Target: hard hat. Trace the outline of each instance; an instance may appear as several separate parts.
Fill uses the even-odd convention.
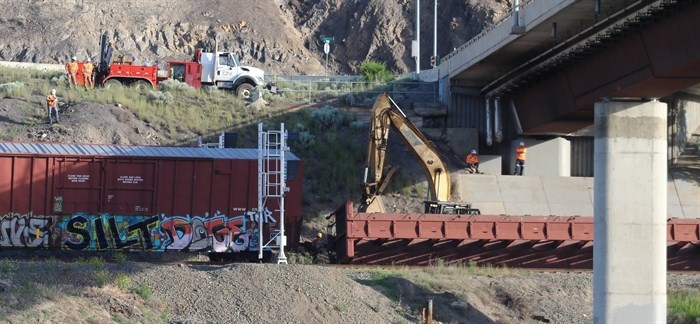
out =
[[[50,93],[55,95],[56,93],[56,89],[52,89],[51,91],[52,92]]]
[[[77,57],[76,56],[72,56],[71,60],[77,60]]]
[[[91,62],[91,59],[89,57],[85,60],[88,62]]]
[[[474,149],[472,149],[471,152],[471,154],[475,154],[478,152]]]
[[[323,237],[323,233],[319,232],[318,232],[316,236],[319,238],[322,238]]]
[[[525,143],[521,141],[519,144],[519,146],[525,146]]]

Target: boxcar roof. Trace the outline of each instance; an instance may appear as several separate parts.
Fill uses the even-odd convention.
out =
[[[181,147],[145,146],[113,145],[79,144],[37,143],[14,143],[4,142],[0,144],[0,154],[56,155],[67,156],[115,156],[138,157],[158,157],[191,158],[236,159],[258,159],[258,149],[234,148],[223,148],[225,149],[211,148]],[[298,160],[299,158],[290,152],[286,152],[286,160]]]

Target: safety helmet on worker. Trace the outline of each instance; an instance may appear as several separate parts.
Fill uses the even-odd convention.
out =
[[[86,60],[87,62],[91,62],[91,58],[88,57]]]
[[[55,95],[56,93],[56,89],[51,89],[51,94]]]
[[[71,59],[71,60],[76,61],[77,59],[77,57],[76,56],[72,56]]]
[[[472,149],[470,153],[473,154],[477,154],[477,151],[474,149]]]
[[[319,232],[315,235],[319,238],[322,238],[323,237],[323,233]]]
[[[525,146],[525,143],[521,141],[519,144],[519,146]]]

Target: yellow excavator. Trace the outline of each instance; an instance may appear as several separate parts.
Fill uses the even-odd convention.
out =
[[[375,213],[386,213],[382,199],[382,195],[390,180],[397,170],[396,166],[384,169],[384,165],[387,152],[389,130],[392,129],[398,133],[401,139],[419,160],[428,178],[429,195],[424,203],[425,213],[434,214],[481,214],[478,209],[471,208],[471,204],[462,204],[450,202],[451,196],[451,184],[449,174],[446,165],[441,159],[437,149],[406,116],[392,99],[385,93],[378,96],[372,109],[369,133],[369,142],[364,175],[362,200],[358,212]]]

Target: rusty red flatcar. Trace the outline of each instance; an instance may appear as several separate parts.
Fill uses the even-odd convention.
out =
[[[264,240],[271,240],[280,230],[280,205],[271,199],[263,211],[263,226],[258,226],[258,149],[213,149],[205,148],[54,144],[0,143],[0,248],[12,247],[102,251],[113,250],[232,252],[258,251],[260,228]],[[302,183],[303,162],[290,151],[286,156],[286,184],[289,189],[285,196],[284,223],[288,247],[293,248],[299,243],[301,223]]]

